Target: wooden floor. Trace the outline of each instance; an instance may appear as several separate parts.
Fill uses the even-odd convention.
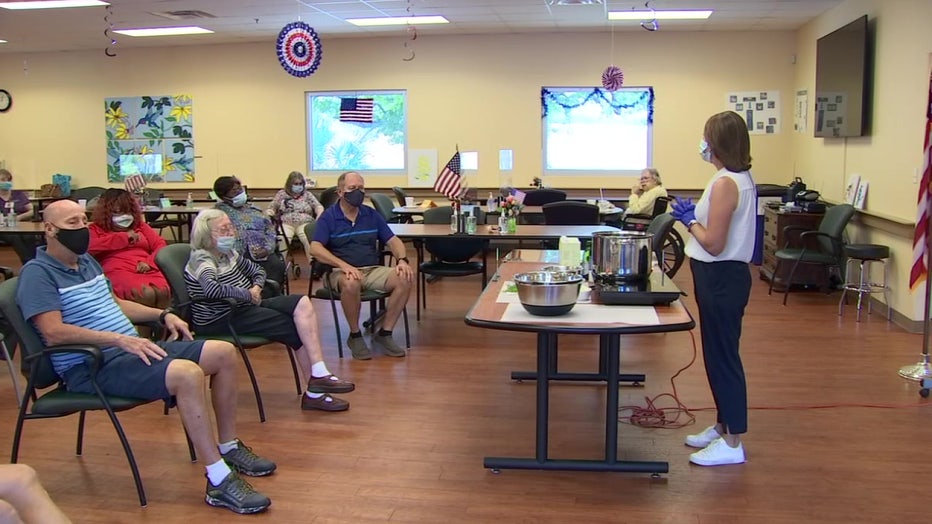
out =
[[[620,424],[620,458],[670,461],[670,472],[658,481],[641,474],[517,471],[494,474],[482,468],[483,456],[531,456],[534,448],[534,384],[509,381],[510,370],[531,368],[535,362],[534,335],[483,330],[464,325],[463,317],[479,289],[479,277],[448,278],[429,286],[430,308],[416,324],[411,300],[412,349],[405,360],[377,356],[370,361],[338,360],[329,307],[317,301],[325,350],[330,369],[358,384],[347,413],[301,412],[284,353],[277,347],[259,348],[251,353],[265,398],[269,421],[260,425],[245,373],[240,376],[239,436],[255,450],[279,463],[277,474],[252,482],[274,500],[268,513],[244,518],[203,503],[204,465],[189,463],[177,412],[163,417],[160,403],[120,414],[135,451],[149,497],[149,507],[140,508],[125,460],[105,415],[89,414],[84,456],[74,456],[75,418],[27,422],[20,460],[35,467],[50,494],[76,522],[226,522],[237,520],[276,522],[416,522],[431,523],[590,522],[675,523],[926,522],[929,470],[932,465],[932,412],[914,384],[897,377],[899,367],[918,361],[922,336],[907,333],[876,314],[856,324],[852,305],[843,319],[837,315],[837,297],[813,293],[792,294],[786,308],[761,280],[755,277],[742,343],[751,406],[746,465],[705,468],[690,465],[683,437],[713,422],[713,412],[697,411],[697,425],[677,430],[647,429]],[[603,433],[604,391],[599,385],[552,385],[551,456],[599,458]],[[622,369],[648,374],[644,388],[623,387],[622,404],[644,404],[644,397],[671,391],[670,376],[694,356],[690,333],[622,337]],[[595,365],[595,337],[561,337],[561,370],[591,370]],[[693,409],[712,405],[700,357],[676,382],[681,401]],[[0,384],[0,452],[9,452],[15,417],[15,400],[8,376]],[[882,404],[891,408],[845,407],[806,409],[810,406]],[[682,288],[692,290],[688,268],[675,278]],[[294,292],[306,290],[306,276],[291,285]],[[4,250],[0,263],[12,261]]]

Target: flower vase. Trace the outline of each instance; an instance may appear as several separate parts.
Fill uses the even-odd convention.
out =
[[[509,233],[516,233],[517,225],[517,216],[508,216],[506,223],[506,231]]]

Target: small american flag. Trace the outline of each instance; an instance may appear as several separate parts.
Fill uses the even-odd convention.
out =
[[[434,185],[434,190],[444,195],[452,200],[460,195],[462,190],[461,181],[461,172],[460,153],[457,151],[439,174]]]
[[[124,186],[125,190],[131,193],[141,193],[145,188],[147,184],[145,178],[140,174],[135,174],[126,178],[124,182]]]
[[[373,118],[374,100],[371,98],[341,98],[339,121],[344,122],[373,123]]]
[[[917,286],[928,278],[928,261],[929,252],[927,254],[929,214],[932,209],[932,77],[930,77],[929,96],[926,108],[927,114],[926,132],[924,138],[923,171],[919,186],[918,205],[918,214],[913,243],[913,263],[910,274],[909,283],[911,289],[915,290]]]

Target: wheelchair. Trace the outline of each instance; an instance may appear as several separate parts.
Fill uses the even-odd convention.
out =
[[[292,238],[290,242],[288,241],[283,224],[280,219],[276,217],[271,217],[276,226],[277,236],[277,252],[284,259],[285,265],[285,274],[295,280],[300,278],[302,271],[300,264],[297,263],[293,254],[293,250],[297,248],[303,251],[304,247],[296,233]]]
[[[662,253],[662,259],[658,261],[664,272],[671,278],[679,270],[685,260],[685,242],[679,232],[672,227],[666,236],[661,240],[654,239],[654,242],[660,241],[663,248],[657,252]],[[622,230],[646,232],[653,218],[666,212],[667,206],[672,199],[668,197],[659,197],[655,203],[651,215],[641,214],[626,215],[621,219],[620,226]]]

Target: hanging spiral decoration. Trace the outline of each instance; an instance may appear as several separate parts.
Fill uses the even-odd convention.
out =
[[[113,33],[113,25],[112,18],[113,14],[112,10],[112,6],[108,4],[105,8],[104,23],[105,21],[106,26],[104,30],[104,36],[110,41],[104,52],[107,57],[116,57],[116,53],[115,48],[117,44],[117,41]]]
[[[413,48],[413,42],[417,39],[417,31],[415,26],[409,23],[406,28],[406,38],[403,44],[403,46],[406,51],[406,56],[401,59],[404,61],[411,61],[415,59],[416,54]],[[412,1],[408,0],[407,3],[406,11],[409,18],[414,16],[412,10]]]
[[[282,66],[287,73],[297,77],[307,77],[314,73],[320,65],[322,49],[320,39],[314,29],[304,22],[299,21],[286,24],[278,35],[276,47],[277,55]]]
[[[602,75],[602,86],[609,91],[616,91],[622,87],[624,79],[623,73],[621,69],[613,65],[611,65],[605,69]]]

